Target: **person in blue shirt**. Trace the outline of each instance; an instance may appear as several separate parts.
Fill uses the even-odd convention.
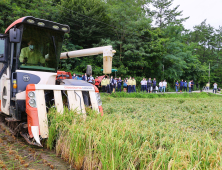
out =
[[[179,84],[177,80],[175,84],[176,92],[178,92],[178,90]]]
[[[77,78],[77,80],[82,80],[82,79],[81,75],[78,75]]]
[[[118,86],[117,84],[118,90],[120,93],[121,91],[121,89],[122,81],[120,76],[117,82]]]
[[[156,78],[154,78],[152,82],[153,84],[153,93],[155,93],[156,87]]]
[[[180,92],[182,92],[184,84],[182,83],[184,83],[183,80],[183,78],[180,82]]]
[[[123,88],[124,92],[127,92],[127,82],[126,77],[123,82]]]
[[[72,79],[75,79],[76,78],[76,74],[74,73],[72,77]]]
[[[194,81],[192,79],[191,84],[191,89],[193,92],[194,88]]]
[[[151,93],[151,87],[152,81],[150,77],[147,82],[147,92]]]
[[[185,79],[184,86],[184,91],[188,92],[187,91],[187,83]]]
[[[86,72],[85,74],[82,78],[82,80],[87,81],[88,79]]]
[[[116,93],[117,83],[117,78],[114,78],[114,87]]]

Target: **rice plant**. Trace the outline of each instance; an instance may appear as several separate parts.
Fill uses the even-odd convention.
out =
[[[104,112],[105,113],[103,117],[92,111],[88,111],[87,119],[85,120],[79,115],[72,111],[65,110],[63,114],[56,113],[56,111],[52,109],[49,114],[50,125],[49,130],[49,138],[47,142],[47,147],[56,149],[56,153],[69,162],[77,169],[103,169],[107,170],[114,169],[222,169],[222,112],[220,107],[221,97],[206,93],[194,94],[180,94],[182,95],[172,94],[163,96],[154,94],[146,94],[154,97],[136,97],[127,98],[135,94],[130,94],[118,93],[120,94],[104,95],[102,96]],[[176,95],[181,97],[175,97]]]

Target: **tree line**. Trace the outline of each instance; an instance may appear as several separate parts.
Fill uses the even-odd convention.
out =
[[[211,74],[210,79],[211,85],[215,82],[222,85],[221,77],[222,71],[221,64],[222,52],[221,48],[222,44],[222,27],[214,28],[205,20],[198,25],[194,25],[193,30],[187,30],[183,25],[190,16],[183,16],[183,12],[178,10],[179,6],[173,7],[173,0],[77,0],[0,0],[0,26],[1,34],[14,21],[19,18],[25,16],[32,16],[57,22],[69,25],[71,29],[70,33],[65,35],[62,51],[70,51],[108,45],[112,45],[116,52],[113,61],[113,68],[118,69],[117,75],[123,77],[128,77],[130,76],[139,78],[146,77],[156,78],[158,80],[166,79],[170,83],[180,79],[193,80],[203,86],[209,79],[208,73],[210,64],[210,70]],[[102,75],[102,55],[96,56],[61,60],[60,65],[61,69],[68,71],[79,73],[84,73],[86,69],[86,65],[92,65],[94,75]]]

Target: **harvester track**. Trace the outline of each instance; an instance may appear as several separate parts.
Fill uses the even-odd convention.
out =
[[[26,138],[20,137],[20,135],[7,126],[5,123],[6,122],[1,115],[0,118],[0,169],[15,169],[15,170],[19,169],[23,170],[29,169],[33,169],[37,170],[41,169],[47,170],[51,169],[55,169],[64,170],[73,169],[69,164],[65,162],[60,158],[56,156],[54,152],[47,149],[29,145],[24,139]]]

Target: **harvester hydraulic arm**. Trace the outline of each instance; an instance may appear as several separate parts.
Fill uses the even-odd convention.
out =
[[[60,59],[74,58],[78,57],[91,56],[96,55],[103,54],[103,73],[106,74],[111,74],[112,64],[112,58],[114,54],[116,51],[112,49],[112,46],[104,46],[102,47],[91,48],[89,49],[79,50],[67,52],[61,53]]]

